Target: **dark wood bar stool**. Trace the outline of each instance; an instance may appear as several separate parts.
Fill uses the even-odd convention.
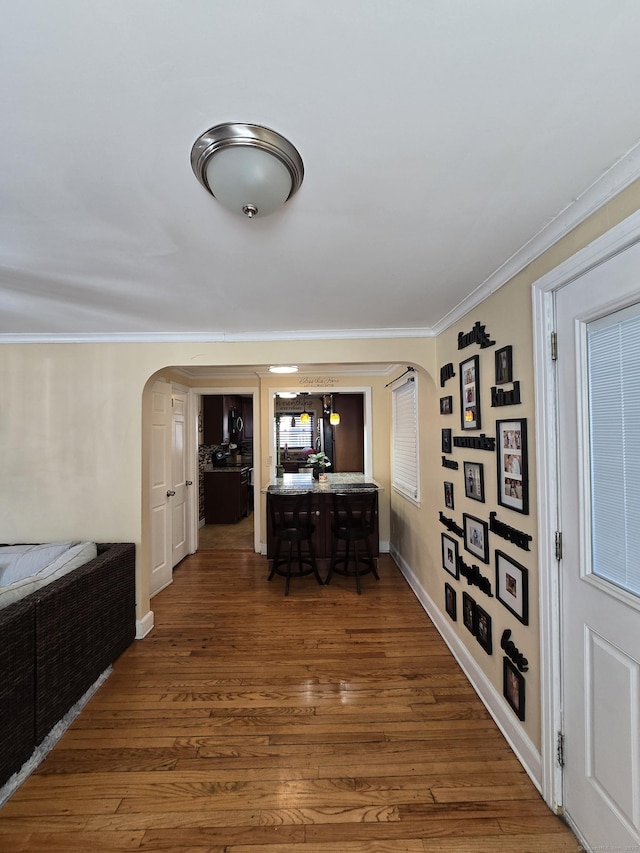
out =
[[[317,567],[312,540],[312,536],[315,528],[311,507],[312,493],[308,491],[295,493],[279,494],[272,493],[268,495],[269,512],[275,544],[272,567],[267,580],[271,580],[276,573],[286,578],[284,595],[289,595],[292,564],[297,564],[298,576],[314,574],[318,583],[323,584]],[[288,552],[285,557],[280,555],[282,542],[288,543]],[[306,552],[301,549],[304,543]],[[294,544],[296,548],[296,553],[294,558]]]
[[[361,594],[360,576],[371,572],[379,580],[375,561],[369,541],[375,530],[377,503],[377,490],[358,492],[337,492],[333,494],[332,551],[330,566],[325,583],[329,583],[334,572],[349,576],[355,575],[357,592]],[[340,542],[344,542],[344,555],[338,552]],[[353,569],[349,568],[352,561]]]

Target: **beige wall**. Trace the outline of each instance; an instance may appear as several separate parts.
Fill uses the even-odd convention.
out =
[[[479,351],[473,346],[459,352],[456,347],[457,331],[468,332],[476,319],[484,323],[499,346],[514,345],[514,374],[521,382],[523,404],[499,411],[528,417],[531,514],[525,516],[500,508],[499,517],[536,537],[535,449],[530,285],[533,281],[640,207],[640,187],[635,184],[437,339],[420,339],[188,344],[8,344],[0,346],[0,483],[0,541],[42,541],[68,537],[112,541],[134,541],[138,549],[138,619],[149,611],[147,542],[142,523],[143,388],[158,371],[171,378],[170,366],[288,363],[292,357],[307,364],[396,362],[417,367],[419,379],[421,485],[422,501],[418,508],[390,489],[390,396],[380,377],[345,377],[345,384],[371,384],[374,426],[373,474],[385,488],[381,522],[398,552],[436,604],[442,606],[445,573],[440,564],[440,534],[443,529],[438,520],[444,478],[456,481],[456,518],[460,520],[464,501],[460,475],[453,479],[441,465],[440,429],[446,422],[457,428],[456,416],[440,418],[437,401],[442,394],[456,394],[457,377],[440,390],[438,376],[440,365]],[[526,732],[535,744],[540,744],[536,550],[527,554],[500,540],[496,543],[530,568],[530,626],[515,625],[498,602],[487,599],[483,603],[494,618],[494,645],[498,644],[502,627],[513,626],[516,641],[529,658]],[[501,654],[488,657],[458,621],[456,630],[495,687],[501,693]],[[495,417],[487,396],[494,348],[481,352],[483,422],[488,435]],[[482,508],[487,517],[495,499],[494,455],[470,450],[468,458],[485,462],[487,503]],[[269,439],[266,399],[276,386],[265,381],[260,394],[260,434],[263,445]],[[467,458],[467,452],[456,450],[455,459]],[[264,483],[268,473],[263,465],[259,482]]]
[[[451,582],[458,591],[458,620],[453,627],[459,638],[483,670],[498,693],[502,694],[502,656],[499,643],[504,628],[512,628],[514,641],[531,663],[525,680],[527,689],[525,731],[536,747],[540,749],[541,708],[540,699],[538,583],[536,535],[537,527],[537,501],[532,312],[531,285],[542,276],[640,208],[640,181],[603,208],[436,339],[436,366],[429,375],[420,375],[420,440],[422,504],[419,508],[397,495],[391,494],[391,537],[394,547],[440,610],[444,611],[444,582]],[[530,513],[524,515],[496,505],[495,453],[455,448],[451,458],[460,462],[460,470],[452,471],[441,466],[441,428],[450,427],[460,436],[458,366],[461,361],[476,353],[480,355],[482,430],[489,436],[495,436],[495,420],[511,417],[526,417],[528,422]],[[494,550],[498,548],[529,569],[529,626],[523,626],[494,598],[489,598],[464,580],[456,581],[441,567],[441,532],[446,530],[439,521],[439,509],[461,524],[463,511],[488,521],[490,510],[496,510],[498,519],[534,537],[529,553],[490,533],[490,563],[485,566],[462,548],[461,553],[467,563],[476,563],[495,585]],[[491,409],[490,401],[495,349],[509,344],[513,346],[514,378],[521,381],[521,405]],[[492,617],[494,653],[490,658],[461,623],[462,590],[467,590]],[[462,467],[463,460],[484,462],[486,504],[464,498]],[[497,346],[482,350],[475,344],[458,351],[457,333],[470,331],[477,319],[484,324]],[[455,511],[446,510],[443,497],[444,480],[454,481]],[[439,398],[450,394],[454,397],[455,415],[439,416]],[[454,363],[457,375],[439,388],[439,368],[450,361]]]
[[[149,611],[147,537],[143,530],[142,513],[143,390],[152,377],[161,376],[184,382],[184,376],[167,369],[172,366],[216,366],[285,363],[303,346],[305,363],[434,363],[434,339],[373,340],[226,344],[86,344],[0,345],[0,385],[5,393],[0,414],[0,541],[42,541],[65,538],[85,538],[100,541],[135,541],[138,555],[138,619]],[[389,482],[389,398],[379,377],[347,377],[344,384],[367,383],[373,387],[374,402],[373,417],[380,420],[380,426],[374,426],[374,475]],[[269,431],[264,403],[261,407],[261,440],[266,442]],[[266,483],[267,471],[263,465],[259,482]],[[273,387],[265,383],[262,403]]]

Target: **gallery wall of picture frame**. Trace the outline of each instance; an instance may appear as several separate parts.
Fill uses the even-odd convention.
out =
[[[508,657],[503,657],[503,695],[509,705],[515,713],[519,720],[525,721],[525,678],[515,665],[512,663]]]
[[[493,653],[492,630],[492,619],[488,612],[478,604],[475,600],[468,592],[464,591],[462,595],[462,603],[463,623],[465,627],[475,638],[479,644],[489,656]]]
[[[529,514],[528,461],[527,438],[527,421],[524,417],[518,419],[496,420],[497,504],[524,514]]]
[[[456,451],[482,450],[495,451],[496,489],[495,504],[522,515],[529,515],[529,497],[527,419],[522,417],[500,417],[495,419],[495,438],[487,434],[473,435],[483,428],[482,402],[490,402],[493,409],[521,404],[520,382],[514,378],[513,345],[500,346],[492,350],[491,362],[481,353],[497,344],[478,320],[470,331],[458,333],[458,350],[477,344],[481,352],[463,358],[456,364],[450,362],[440,368],[440,386],[444,389],[447,382],[457,376],[458,393],[439,397],[439,414],[444,417],[458,415],[461,433],[457,436],[451,427],[443,425],[441,442],[443,466],[453,471],[461,469],[462,483],[454,481],[458,475],[447,472],[443,485],[444,510],[454,512],[456,505],[454,495],[456,488],[464,488],[462,526],[439,511],[440,519],[448,530],[441,533],[442,568],[451,576],[444,586],[445,611],[453,622],[457,622],[457,585],[465,582],[479,592],[499,601],[508,619],[515,618],[523,625],[529,625],[529,573],[527,568],[498,547],[491,547],[489,532],[528,552],[532,537],[491,513],[488,521],[472,512],[470,501],[476,502],[477,508],[493,500],[487,493],[487,482],[493,490],[492,476],[487,480],[484,463],[467,458],[455,460]],[[525,719],[525,679],[512,641],[506,644],[512,653],[504,652],[502,692],[505,700],[521,722]],[[492,615],[464,589],[461,602],[462,624],[490,656],[493,652]],[[495,581],[494,586],[479,567],[494,562]],[[461,548],[479,561],[480,566],[462,558]],[[507,627],[502,637],[511,632]]]

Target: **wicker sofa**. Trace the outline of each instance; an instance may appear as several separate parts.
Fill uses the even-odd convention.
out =
[[[97,557],[0,611],[0,719],[3,723],[0,739],[0,787],[4,784],[29,758],[53,727],[130,644],[135,636],[135,547],[132,543],[97,544]]]

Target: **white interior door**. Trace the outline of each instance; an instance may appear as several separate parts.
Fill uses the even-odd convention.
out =
[[[171,509],[168,492],[172,491],[171,456],[171,428],[172,424],[171,409],[171,385],[157,380],[154,384],[151,393],[150,466],[150,489],[151,563],[150,596],[154,595],[172,582],[172,527]]]
[[[640,844],[640,564],[637,542],[640,525],[640,306],[628,307],[640,299],[640,248],[637,244],[561,288],[555,297],[558,340],[559,490],[563,553],[561,572],[562,693],[565,742],[564,801],[565,814],[591,849],[624,850],[637,849]]]
[[[188,553],[188,516],[189,504],[187,491],[192,484],[187,485],[186,418],[187,394],[173,390],[172,394],[171,459],[172,485],[170,490],[175,494],[170,496],[172,535],[172,567],[181,561]]]

